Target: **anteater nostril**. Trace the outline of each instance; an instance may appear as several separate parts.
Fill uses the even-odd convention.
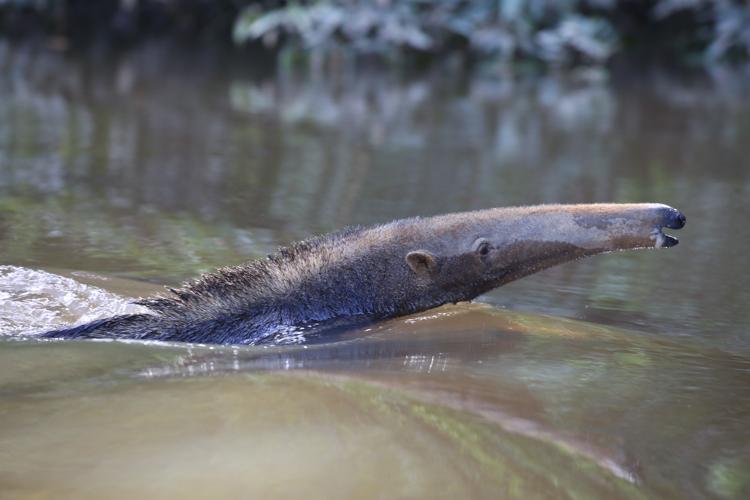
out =
[[[678,212],[678,220],[680,227],[684,227],[684,226],[686,223],[686,217],[682,212]]]
[[[670,207],[665,214],[663,226],[672,229],[678,229],[683,228],[686,222],[686,218],[684,214],[678,210],[671,208]]]
[[[679,229],[685,226],[685,222],[687,222],[687,219],[683,213],[678,210],[675,218],[674,225],[675,226],[670,229]]]

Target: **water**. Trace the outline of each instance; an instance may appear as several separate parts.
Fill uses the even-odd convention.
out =
[[[750,80],[742,74],[613,76],[609,81],[586,75],[513,80],[438,74],[410,77],[361,69],[358,75],[304,77],[282,66],[273,77],[198,53],[187,57],[155,45],[111,60],[67,57],[30,48],[0,47],[0,383],[0,497],[130,498],[136,496],[289,498],[457,497],[480,498],[746,498],[750,493],[750,316],[749,229]],[[349,333],[334,343],[292,347],[240,348],[109,342],[39,342],[20,334],[134,310],[126,298],[147,295],[214,268],[265,255],[280,244],[347,225],[386,221],[400,217],[516,204],[598,201],[659,201],[682,209],[689,219],[679,246],[668,251],[620,253],[564,265],[496,290],[473,305],[450,306]]]

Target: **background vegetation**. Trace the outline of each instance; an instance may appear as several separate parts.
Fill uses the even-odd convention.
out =
[[[620,56],[693,64],[721,61],[746,61],[750,52],[750,2],[739,0],[345,0],[292,1],[270,0],[99,0],[93,3],[82,0],[0,0],[0,32],[7,37],[40,37],[58,48],[99,44],[128,45],[156,37],[172,39],[188,43],[216,43],[261,50],[276,55],[312,56],[326,60],[365,56],[396,63],[405,59],[430,61],[448,54],[469,62],[502,63],[523,61],[555,66],[603,65]]]

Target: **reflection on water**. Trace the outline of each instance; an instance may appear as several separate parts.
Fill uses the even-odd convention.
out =
[[[750,279],[745,261],[750,241],[749,212],[750,101],[745,99],[748,77],[736,74],[695,77],[647,75],[594,82],[569,77],[528,81],[440,75],[411,78],[367,72],[354,76],[304,78],[287,70],[264,78],[197,57],[188,60],[150,47],[112,61],[79,60],[0,45],[0,305],[0,492],[21,497],[123,498],[135,496],[369,497],[522,498],[745,498],[750,496],[750,356]],[[377,222],[407,216],[530,202],[659,201],[681,208],[690,220],[673,250],[609,255],[563,266],[499,289],[481,299],[492,304],[451,306],[348,333],[334,343],[291,347],[241,348],[107,342],[39,342],[18,334],[133,309],[119,296],[139,296],[213,268],[264,255],[279,244],[349,224]]]
[[[485,304],[464,304],[388,321],[348,334],[332,343],[297,346],[240,347],[105,341],[38,341],[11,336],[0,342],[0,482],[19,497],[64,491],[74,498],[125,498],[135,495],[198,497],[242,494],[260,498],[282,498],[303,493],[314,497],[435,496],[436,489],[446,498],[652,497],[667,498],[705,497],[743,498],[750,487],[750,444],[745,431],[750,412],[750,358],[678,340],[572,320],[500,310]],[[50,274],[8,267],[2,286],[16,294],[26,278],[31,285],[47,282],[48,291],[38,293],[33,307],[46,311],[46,300],[77,291],[74,309],[91,310],[122,307],[118,296]],[[127,295],[142,290],[143,284],[119,280],[111,288]],[[15,331],[12,324],[3,325],[6,335]]]
[[[10,401],[13,418],[3,420],[5,436],[1,453],[7,492],[43,496],[62,491],[75,498],[128,498],[142,494],[188,498],[226,497],[275,498],[361,498],[382,497],[495,498],[499,495],[538,498],[554,496],[557,491],[596,497],[628,498],[636,489],[630,482],[602,475],[593,465],[583,463],[581,475],[550,474],[550,470],[562,471],[572,461],[566,450],[494,429],[484,421],[447,408],[422,402],[358,381],[344,381],[313,375],[307,377],[265,374],[250,376],[231,375],[216,379],[191,378],[152,382],[146,385],[121,384],[117,391],[88,391],[85,396],[45,396],[40,402]],[[31,483],[28,478],[42,470],[46,472]],[[12,461],[11,453],[23,459]]]
[[[487,305],[448,306],[434,313],[390,321],[337,343],[290,347],[213,347],[111,342],[31,341],[0,344],[0,377],[4,411],[0,415],[0,480],[20,495],[44,495],[61,489],[76,498],[125,497],[137,494],[188,496],[243,494],[260,498],[296,496],[305,491],[314,498],[353,498],[421,496],[488,498],[542,498],[559,497],[630,498],[743,497],[750,487],[746,425],[750,412],[750,359],[589,323],[500,311]]]

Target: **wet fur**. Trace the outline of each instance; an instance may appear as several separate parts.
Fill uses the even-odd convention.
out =
[[[76,327],[44,333],[45,338],[113,338],[234,344],[252,344],[281,340],[322,327],[336,328],[342,325],[331,323],[336,318],[347,318],[341,323],[353,323],[357,318],[368,321],[399,314],[390,302],[376,298],[392,294],[392,290],[374,289],[380,281],[376,276],[385,273],[378,251],[353,259],[352,264],[342,268],[347,273],[345,283],[340,277],[342,271],[341,256],[352,251],[346,247],[361,237],[366,228],[352,227],[333,234],[316,237],[279,249],[275,254],[234,267],[221,268],[177,289],[169,289],[169,295],[143,299],[135,302],[150,309],[150,314],[116,316]],[[366,229],[371,232],[392,229],[403,221]],[[401,306],[405,314],[418,309],[419,305]]]
[[[162,296],[138,300],[150,313],[112,317],[76,327],[44,333],[47,338],[117,338],[228,344],[251,344],[296,341],[304,335],[422,311],[447,303],[470,300],[494,288],[562,262],[613,250],[659,246],[653,237],[654,230],[684,216],[669,206],[653,204],[559,205],[496,209],[424,218],[412,218],[369,227],[354,227],[284,247],[271,256],[235,267],[219,269]],[[492,242],[492,251],[480,256],[472,246],[486,235]]]

